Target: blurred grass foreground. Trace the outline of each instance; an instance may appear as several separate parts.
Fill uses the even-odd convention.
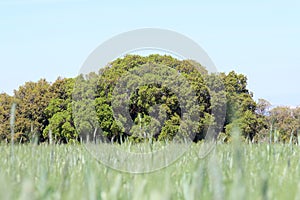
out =
[[[296,199],[300,197],[299,146],[278,144],[251,144],[233,142],[232,144],[219,144],[209,155],[202,159],[198,157],[202,143],[193,144],[186,153],[170,166],[151,173],[136,174],[121,172],[105,166],[91,156],[82,145],[37,145],[31,144],[14,146],[13,157],[10,145],[1,145],[0,174],[0,180],[2,184],[0,188],[0,199],[124,199],[254,199]]]

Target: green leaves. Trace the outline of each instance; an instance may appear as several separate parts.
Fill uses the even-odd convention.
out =
[[[262,129],[264,125],[263,118],[260,113],[256,113],[256,104],[252,97],[252,93],[249,92],[247,88],[247,79],[245,75],[234,73],[236,72],[232,71],[227,75],[223,73],[219,75],[222,77],[224,83],[226,96],[227,100],[227,111],[225,123],[225,130],[227,135],[231,135],[232,129],[238,128],[243,136],[248,139],[252,140],[257,133]]]
[[[45,79],[41,79],[37,82],[28,82],[24,85],[19,87],[19,89],[15,91],[15,96],[18,105],[16,115],[16,121],[15,128],[16,134],[25,134],[30,136],[35,135],[42,136],[41,134],[49,122],[45,111],[51,99],[52,94],[50,92],[50,85]],[[43,140],[43,138],[40,139]]]
[[[300,123],[300,109],[299,107],[295,108],[291,108],[286,106],[279,106],[272,109],[267,113],[269,113],[266,117],[268,121],[269,125],[269,127],[273,128],[269,131],[273,134],[277,133],[278,137],[278,140],[282,142],[289,142],[289,140],[295,140],[292,142],[298,142],[296,138],[297,137],[299,137]]]
[[[0,94],[0,140],[8,139],[10,132],[10,126],[9,122],[10,118],[10,110],[13,103],[13,98],[5,93],[1,93],[3,94]]]
[[[265,125],[266,117],[261,116],[265,113],[264,105],[260,104],[258,108],[247,88],[247,77],[233,71],[228,74],[222,73],[209,74],[207,70],[197,62],[190,60],[179,60],[169,56],[156,55],[145,56],[129,55],[117,59],[95,73],[80,75],[74,78],[58,78],[52,85],[43,79],[36,82],[28,82],[15,91],[14,98],[4,94],[0,94],[0,136],[5,139],[9,130],[8,120],[9,116],[9,109],[14,99],[18,104],[16,119],[16,129],[17,135],[25,135],[29,138],[34,134],[40,135],[40,141],[48,140],[50,129],[55,142],[67,142],[71,140],[77,140],[84,135],[89,135],[105,137],[110,141],[118,141],[125,138],[141,141],[150,137],[154,140],[173,140],[177,133],[182,136],[190,135],[196,142],[205,138],[209,129],[213,133],[214,138],[220,131],[230,135],[233,124],[238,125],[244,136],[252,139]]]
[[[72,116],[72,95],[74,84],[74,79],[66,79],[58,78],[52,85],[50,89],[52,92],[52,98],[49,104],[45,110],[46,115],[49,120],[49,123],[43,131],[43,137],[48,140],[49,132],[52,131],[52,136],[55,142],[63,142],[65,143],[71,140],[77,140],[78,134],[74,124],[74,120]]]
[[[100,126],[104,132],[110,133],[112,138],[118,138],[119,135],[126,135],[139,140],[142,135],[150,135],[155,139],[168,139],[172,140],[179,127],[183,120],[193,120],[193,118],[189,119],[184,115],[191,115],[194,108],[194,117],[201,114],[207,113],[209,116],[209,92],[201,73],[192,65],[196,63],[188,61],[180,61],[169,56],[151,55],[147,57],[135,56],[128,55],[111,63],[109,67],[103,69],[97,83],[98,92],[99,96],[96,100],[96,107]],[[120,124],[118,135],[112,133],[112,125]],[[201,133],[204,128],[204,123],[198,119],[197,126]],[[207,72],[199,63],[198,66],[203,68],[203,72]],[[194,123],[186,123],[190,126]]]

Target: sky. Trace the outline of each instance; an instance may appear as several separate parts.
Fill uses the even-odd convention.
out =
[[[234,0],[220,1],[208,1],[194,0],[179,1],[173,0],[129,1],[51,0],[0,0],[0,92],[12,93],[27,81],[36,81],[43,77],[52,82],[59,76],[66,77],[76,77],[82,65],[91,52],[105,41],[116,35],[128,31],[141,28],[158,28],[171,30],[183,34],[196,42],[203,48],[213,61],[220,72],[228,72],[232,70],[246,75],[248,79],[248,89],[254,93],[254,99],[262,98],[268,100],[274,105],[281,105],[296,106],[300,105],[300,6],[299,0],[278,1],[274,0],[255,0],[246,2]]]

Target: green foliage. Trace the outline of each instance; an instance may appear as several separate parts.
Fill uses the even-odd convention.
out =
[[[265,126],[264,117],[260,114],[256,112],[256,104],[252,97],[252,93],[250,93],[246,87],[247,85],[247,77],[241,74],[237,74],[233,71],[228,74],[229,75],[221,74],[221,76],[223,79],[226,93],[227,101],[227,111],[225,123],[226,134],[229,136],[234,127],[239,128],[243,136],[251,140],[252,140],[257,133]]]
[[[52,133],[53,141],[56,142],[63,142],[65,143],[71,140],[77,140],[78,135],[76,129],[74,125],[74,121],[72,115],[72,95],[74,84],[74,79],[68,79],[58,78],[52,85],[50,89],[53,96],[49,104],[45,110],[46,115],[49,120],[49,123],[43,131],[43,137],[49,140],[50,131]]]
[[[169,56],[163,56],[155,54],[146,57],[135,55],[129,55],[119,58],[100,69],[99,73],[92,73],[85,75],[80,75],[74,78],[58,78],[52,85],[43,79],[36,82],[28,82],[15,91],[13,98],[3,93],[0,97],[0,132],[2,140],[9,138],[9,110],[13,100],[17,102],[16,125],[16,138],[29,141],[33,137],[39,137],[39,141],[48,141],[51,133],[54,142],[79,141],[80,137],[87,136],[95,137],[95,134],[110,141],[120,141],[126,138],[139,141],[147,140],[150,136],[153,140],[173,140],[177,132],[181,136],[190,134],[188,130],[192,130],[195,142],[204,139],[208,130],[213,133],[212,137],[216,137],[221,132],[230,138],[232,128],[238,126],[244,137],[252,140],[260,132],[267,129],[267,123],[266,110],[269,105],[262,101],[256,104],[247,88],[247,77],[233,71],[227,74],[223,73],[209,74],[201,64],[191,60],[179,60]],[[280,133],[291,131],[287,128],[279,125]],[[299,129],[293,127],[294,133]],[[286,124],[290,121],[286,118]],[[292,123],[297,125],[298,121]]]
[[[45,128],[49,122],[45,111],[50,102],[52,95],[50,91],[50,84],[44,79],[42,79],[37,82],[27,82],[22,86],[20,86],[18,90],[15,90],[15,96],[17,103],[17,107],[15,129],[16,135],[26,135],[28,139],[34,136],[40,137],[40,140],[43,141],[44,139],[42,133]]]
[[[122,59],[118,59],[109,64],[109,66],[101,70],[101,75],[98,80],[97,85],[96,107],[99,123],[104,135],[110,138],[120,138],[120,135],[127,136],[140,140],[140,137],[150,136],[154,139],[168,139],[172,140],[178,130],[182,116],[180,103],[184,104],[186,107],[191,108],[192,104],[196,102],[198,108],[194,108],[203,116],[209,114],[210,105],[209,96],[209,91],[205,84],[203,76],[207,75],[207,71],[200,65],[198,65],[204,74],[201,74],[194,66],[195,62],[187,61],[180,61],[169,56],[151,55],[147,57],[127,55]],[[174,94],[180,91],[187,96],[192,96],[191,93],[194,92],[196,98],[190,101],[183,102],[179,102],[178,95]],[[118,120],[113,117],[113,110],[114,106],[116,110],[122,110],[123,107],[129,107],[129,118],[121,114],[117,116]],[[203,138],[204,124],[200,119],[198,122],[198,133],[203,135],[196,138]],[[126,100],[126,91],[121,88],[133,88],[130,95],[130,98]],[[174,80],[178,80],[177,84],[180,82],[177,86]],[[183,85],[185,81],[190,85]],[[151,117],[151,113],[156,115]]]
[[[270,131],[277,136],[277,140],[282,142],[289,143],[290,141],[295,143],[300,142],[296,139],[300,137],[299,132],[300,134],[300,107],[294,108],[292,108],[284,106],[280,106],[274,108],[269,111],[269,115],[267,117],[268,122],[270,127],[273,128]]]
[[[10,135],[10,110],[13,102],[13,98],[10,96],[4,93],[3,93],[1,94],[0,95],[0,140],[5,140],[9,139]]]

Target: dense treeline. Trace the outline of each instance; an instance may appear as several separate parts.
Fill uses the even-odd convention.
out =
[[[79,141],[82,135],[96,135],[109,141],[120,141],[126,139],[141,141],[145,139],[164,140],[172,140],[179,131],[179,126],[183,118],[190,119],[185,121],[185,127],[192,127],[195,133],[193,137],[195,142],[205,138],[208,127],[212,126],[219,133],[219,138],[224,141],[230,141],[231,133],[234,128],[238,128],[244,138],[253,141],[271,141],[296,142],[300,121],[300,108],[279,107],[270,109],[271,105],[266,100],[260,100],[256,103],[253,99],[252,94],[247,88],[247,77],[234,71],[227,73],[209,74],[204,67],[194,61],[186,60],[179,60],[169,56],[152,55],[145,57],[134,55],[128,55],[112,62],[97,73],[91,73],[87,75],[80,75],[74,78],[59,78],[52,84],[43,79],[36,82],[28,82],[14,91],[14,95],[0,94],[0,137],[2,141],[10,141],[10,110],[13,103],[17,104],[15,116],[14,141],[27,142],[37,139],[40,143],[51,140],[58,143],[63,143]],[[123,95],[128,87],[139,86],[130,92],[129,98]],[[193,121],[189,117],[198,112],[200,118]],[[178,92],[187,94],[188,98],[179,99]],[[186,117],[182,109],[183,105],[189,108]],[[127,108],[129,119],[125,117],[122,108]],[[146,79],[140,78],[142,74],[147,74]]]

